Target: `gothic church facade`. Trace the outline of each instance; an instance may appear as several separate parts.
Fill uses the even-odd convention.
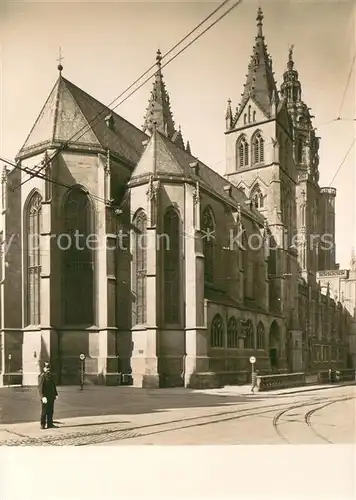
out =
[[[301,86],[291,51],[281,87],[277,89],[263,34],[261,9],[257,17],[257,34],[242,98],[234,114],[229,100],[226,115],[226,174],[224,178],[194,157],[174,123],[161,68],[161,54],[157,53],[157,70],[142,131],[64,78],[61,65],[59,77],[16,160],[13,170],[3,169],[1,203],[1,383],[6,384],[11,374],[21,373],[23,385],[36,385],[42,361],[49,360],[60,384],[79,383],[79,353],[84,353],[87,382],[111,384],[127,383],[142,387],[176,386],[207,387],[247,382],[250,371],[249,357],[253,355],[260,373],[315,371],[336,367],[345,368],[350,361],[349,339],[355,334],[355,295],[350,297],[348,309],[340,297],[332,297],[331,287],[320,282],[319,272],[339,272],[335,260],[335,189],[319,187],[319,143],[307,105],[302,100]],[[329,235],[329,245],[312,236]]]

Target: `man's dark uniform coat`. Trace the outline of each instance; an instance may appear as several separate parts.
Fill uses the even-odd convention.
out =
[[[38,388],[41,399],[46,396],[47,400],[47,404],[42,402],[41,417],[41,427],[45,427],[47,419],[47,427],[53,426],[53,417],[54,403],[55,399],[58,395],[55,383],[52,376],[50,372],[45,372],[40,375]]]

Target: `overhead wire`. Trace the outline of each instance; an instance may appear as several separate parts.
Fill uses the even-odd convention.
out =
[[[12,189],[14,190],[21,186],[46,168],[46,167],[59,153],[65,149],[73,138],[79,139],[87,132],[87,128],[100,118],[100,119],[107,113],[107,109],[106,109],[98,113],[91,121],[90,121],[80,129],[58,149],[51,158],[44,162],[38,172],[33,172],[39,165],[33,167],[30,177]],[[161,69],[165,67],[214,26],[242,2],[244,0],[238,0],[226,11],[182,49],[165,63],[161,65]],[[227,4],[231,0],[225,0],[216,8],[202,21],[161,57],[164,59],[196,31],[212,17],[217,12]],[[109,108],[128,91],[156,66],[156,64],[154,64],[146,71],[109,104],[107,108]],[[153,73],[128,95],[110,110],[113,111],[135,93],[144,85],[151,80],[155,73]],[[83,131],[83,133],[78,136],[78,134]]]
[[[341,103],[340,105],[338,117],[340,117],[342,109],[346,95],[350,81],[354,67],[356,58],[356,53],[355,53],[353,58],[351,64],[344,91],[342,97]]]
[[[348,150],[340,164],[337,169],[331,181],[330,182],[329,186],[330,188],[335,179],[338,174],[339,173],[347,158],[352,149],[353,148],[356,141],[356,138],[354,138]]]

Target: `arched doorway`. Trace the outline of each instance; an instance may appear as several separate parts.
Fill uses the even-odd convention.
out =
[[[269,351],[270,363],[272,371],[278,371],[278,366],[280,347],[280,329],[276,321],[273,321],[270,327],[269,338]]]

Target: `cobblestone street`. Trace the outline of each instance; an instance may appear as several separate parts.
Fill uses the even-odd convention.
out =
[[[39,404],[36,391],[31,389],[9,388],[0,390],[1,410],[0,441],[5,446],[27,445],[38,446],[159,444],[164,445],[219,444],[311,444],[332,443],[344,444],[355,442],[355,386],[327,387],[301,388],[297,391],[290,390],[251,394],[248,387],[230,387],[208,391],[192,391],[181,389],[144,390],[125,387],[114,388],[88,387],[81,391],[74,387],[60,388],[59,397],[55,410],[55,419],[59,428],[41,431],[38,422]]]

